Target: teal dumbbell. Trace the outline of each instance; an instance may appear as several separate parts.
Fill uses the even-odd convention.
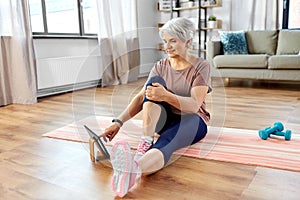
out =
[[[275,122],[273,127],[266,127],[265,129],[259,130],[259,135],[261,139],[265,140],[271,135],[269,134],[274,134],[276,132],[280,132],[284,130],[284,127],[282,123],[280,122]]]
[[[287,130],[284,132],[280,131],[282,132],[280,132],[271,133],[278,136],[284,136],[285,140],[290,140],[291,138],[291,132],[292,134],[291,130]]]

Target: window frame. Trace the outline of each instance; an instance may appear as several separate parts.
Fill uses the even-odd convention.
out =
[[[288,29],[288,25],[289,13],[289,0],[283,0],[283,10],[282,25],[282,29]]]
[[[33,39],[34,38],[72,38],[70,39],[77,38],[81,38],[79,39],[86,38],[97,38],[97,34],[87,33],[84,32],[84,24],[83,13],[82,0],[77,0],[77,4],[78,10],[77,14],[79,25],[79,33],[57,33],[53,32],[49,33],[48,30],[47,20],[46,5],[45,0],[40,0],[41,2],[42,15],[43,19],[44,32],[32,32]]]

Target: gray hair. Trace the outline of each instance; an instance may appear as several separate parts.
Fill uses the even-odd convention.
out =
[[[162,39],[162,35],[165,33],[167,33],[178,38],[184,42],[185,42],[188,40],[193,38],[195,33],[196,32],[194,23],[190,20],[186,18],[182,17],[178,17],[180,18],[174,18],[169,21],[160,28],[159,33],[159,34]]]

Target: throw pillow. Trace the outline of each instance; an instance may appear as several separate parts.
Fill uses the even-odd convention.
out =
[[[248,54],[248,49],[246,40],[245,33],[244,31],[219,31],[221,42],[223,46],[223,51],[225,55],[234,54]]]
[[[245,34],[246,39],[248,48],[248,53],[251,54],[263,54],[274,55],[276,52],[278,37],[278,31],[276,30],[254,30],[252,31],[246,31]]]
[[[300,50],[300,30],[279,30],[278,43],[276,55],[297,54]]]

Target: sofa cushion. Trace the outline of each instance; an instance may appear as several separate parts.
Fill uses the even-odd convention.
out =
[[[213,61],[216,68],[248,68],[246,69],[252,68],[261,69],[261,68],[265,69],[267,68],[268,60],[269,55],[265,55],[261,54],[262,55],[219,55],[214,57]]]
[[[247,31],[245,34],[248,47],[248,50],[250,54],[267,54],[272,55],[276,54],[277,41],[278,37],[278,31],[276,30],[267,30],[265,31]]]
[[[280,30],[279,35],[278,42],[277,53],[275,53],[279,55],[288,54],[298,54],[300,50],[300,30]]]
[[[275,56],[271,56],[269,59],[269,64],[268,68],[271,69],[300,69],[300,55],[279,55]]]
[[[223,48],[224,55],[239,54],[248,54],[248,49],[245,36],[245,32],[243,31],[219,31],[221,41]]]

